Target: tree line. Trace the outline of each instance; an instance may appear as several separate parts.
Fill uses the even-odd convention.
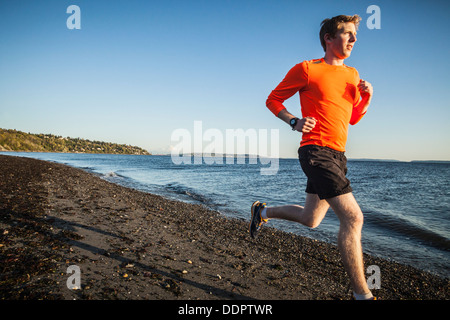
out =
[[[123,144],[119,144],[99,141],[92,141],[85,139],[65,137],[49,134],[35,134],[18,131],[14,129],[0,129],[0,151],[18,151],[41,152],[83,153],[127,154],[148,155],[151,154],[140,147]]]

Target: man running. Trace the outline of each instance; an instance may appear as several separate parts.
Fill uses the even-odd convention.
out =
[[[348,124],[357,124],[365,114],[370,103],[373,93],[372,85],[368,82],[360,79],[357,70],[344,64],[344,60],[349,57],[356,41],[356,32],[361,18],[357,15],[351,16],[342,15],[323,20],[320,31],[320,40],[325,53],[323,58],[301,62],[293,67],[278,86],[270,94],[266,103],[270,111],[297,131],[302,133],[302,138],[298,152],[302,169],[307,177],[306,198],[304,207],[297,205],[270,207],[257,201],[252,205],[251,212],[250,235],[255,238],[262,225],[270,219],[282,219],[297,222],[314,229],[320,224],[330,206],[341,221],[338,236],[338,246],[344,266],[349,276],[355,299],[374,299],[369,289],[365,278],[361,242],[361,232],[363,224],[363,214],[352,193],[350,182],[346,177],[347,169],[344,152],[348,133]],[[282,103],[299,91],[302,115],[301,120],[288,112]]]

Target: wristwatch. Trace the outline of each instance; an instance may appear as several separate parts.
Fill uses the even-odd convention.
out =
[[[289,123],[293,131],[294,129],[295,131],[295,127],[299,119],[299,118],[294,117],[294,118],[291,119]]]

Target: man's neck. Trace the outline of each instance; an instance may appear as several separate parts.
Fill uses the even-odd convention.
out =
[[[327,52],[325,52],[324,60],[327,64],[331,65],[342,66],[344,63],[344,59],[341,59],[331,54],[327,54]]]

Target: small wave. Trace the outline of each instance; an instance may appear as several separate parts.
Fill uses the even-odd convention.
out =
[[[106,177],[118,177],[118,174],[114,172],[109,172],[103,175]]]
[[[110,172],[99,174],[99,175],[102,179],[109,180],[113,182],[121,183],[123,183],[118,181],[122,181],[129,180],[127,177],[122,175],[115,171],[110,171]]]
[[[450,239],[429,229],[413,223],[401,217],[396,217],[378,212],[370,212],[370,214],[366,214],[364,218],[368,224],[374,224],[382,228],[387,229],[390,231],[398,233],[426,243],[441,250],[450,251]]]
[[[166,185],[166,189],[174,193],[183,197],[183,198],[187,197],[191,200],[207,205],[212,205],[213,201],[207,197],[189,188],[182,185],[170,183]]]
[[[94,167],[86,166],[80,166],[72,165],[75,166],[83,170],[89,171],[90,172],[94,172],[95,170],[95,168]]]

